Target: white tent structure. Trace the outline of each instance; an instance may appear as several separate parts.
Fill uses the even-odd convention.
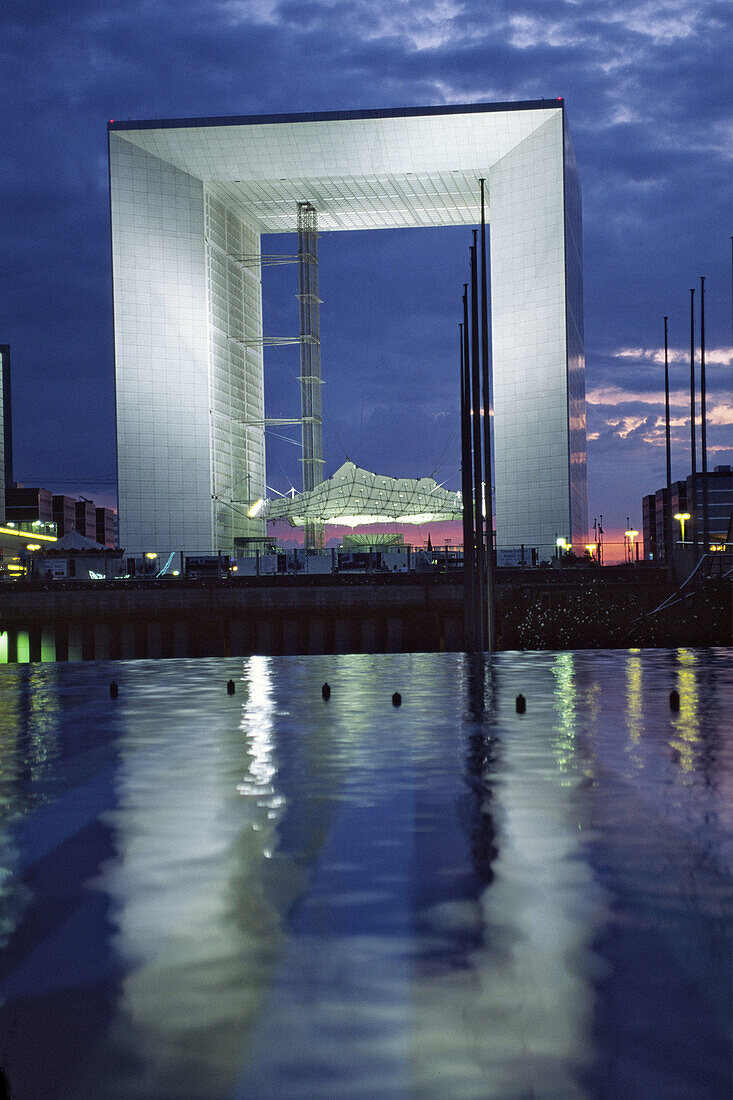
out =
[[[308,523],[318,522],[354,527],[368,524],[397,522],[414,524],[459,520],[462,514],[461,494],[445,490],[429,477],[417,479],[394,478],[361,469],[351,462],[345,462],[331,477],[308,492],[268,501],[263,512],[268,520],[287,520],[291,526],[301,527]]]
[[[106,551],[107,547],[83,535],[79,531],[72,530],[63,536],[57,539],[53,547],[53,551]]]

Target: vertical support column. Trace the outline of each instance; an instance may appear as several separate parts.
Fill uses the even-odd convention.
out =
[[[473,519],[473,472],[471,456],[470,427],[470,382],[467,284],[463,286],[463,322],[460,326],[461,382],[461,457],[463,545],[464,607],[464,644],[466,651],[473,651],[476,647],[474,526]]]
[[[110,624],[100,622],[94,624],[93,632],[94,634],[94,660],[110,660]]]
[[[310,491],[323,481],[322,412],[320,338],[320,300],[318,294],[318,239],[317,212],[309,202],[299,202],[298,207],[298,247],[300,334],[300,365],[302,440],[303,491]],[[305,546],[319,548],[323,546],[323,524],[316,522],[305,524]]]
[[[30,662],[30,637],[28,629],[16,629],[16,662],[25,664]]]
[[[70,623],[68,629],[68,661],[83,661],[83,634],[82,625],[75,623]]]
[[[493,651],[495,643],[494,555],[493,542],[492,470],[490,418],[491,400],[489,353],[489,330],[485,191],[485,181],[482,177],[480,184],[481,216],[480,226],[481,240],[481,373],[483,400],[483,430],[485,497],[485,529],[486,533],[485,550],[486,572],[485,576],[486,594],[486,650]],[[525,555],[522,547],[522,560]]]
[[[664,506],[663,530],[665,535],[665,554],[669,581],[672,583],[674,578],[673,553],[673,544],[671,488],[671,444],[668,346],[668,317],[664,316],[664,335],[665,421],[666,473],[666,499]]]
[[[41,662],[46,663],[55,662],[57,658],[56,647],[56,632],[54,626],[43,626],[41,629]]]
[[[702,518],[703,540],[703,554],[708,554],[710,549],[708,482],[707,449],[706,418],[706,377],[705,348],[705,309],[704,305],[705,277],[700,276],[700,402],[701,424],[701,455],[702,477]]]
[[[699,554],[698,526],[699,522],[697,506],[696,430],[696,400],[695,365],[694,288],[690,288],[690,422],[691,444],[691,499],[688,503],[688,509],[691,515],[691,536],[693,543],[694,561],[698,562]]]
[[[4,520],[6,512],[6,503],[5,499],[6,487],[13,484],[12,451],[12,436],[10,379],[10,345],[0,345],[0,519]]]
[[[486,603],[485,544],[484,537],[483,476],[481,422],[481,386],[479,340],[478,282],[477,247],[477,231],[473,230],[473,244],[470,249],[471,289],[471,392],[472,396],[471,413],[474,478],[474,518],[476,566],[476,602],[478,615],[477,630],[477,640],[479,651],[487,649],[487,634],[488,620]]]

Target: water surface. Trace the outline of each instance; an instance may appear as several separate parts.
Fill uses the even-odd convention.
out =
[[[16,1097],[336,1098],[725,1097],[731,1081],[733,806],[733,650],[499,654],[491,660],[452,654],[182,660],[12,666],[0,668],[0,1060]],[[668,707],[672,688],[681,694],[678,713]],[[518,692],[527,698],[527,714],[515,713]]]

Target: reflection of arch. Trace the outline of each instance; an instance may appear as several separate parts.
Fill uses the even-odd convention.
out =
[[[236,1079],[249,1026],[256,1018],[283,943],[280,910],[264,887],[262,868],[272,853],[279,805],[275,774],[271,767],[273,705],[269,665],[264,657],[245,664],[245,691],[240,724],[232,720],[232,706],[217,706],[211,694],[220,687],[209,660],[189,664],[183,677],[179,661],[159,668],[148,700],[146,683],[135,676],[135,692],[125,692],[127,670],[120,665],[121,698],[130,699],[119,708],[126,727],[119,740],[118,804],[113,816],[118,858],[106,867],[100,885],[110,896],[117,931],[116,948],[127,969],[122,981],[116,1021],[101,1060],[112,1066],[106,1096],[144,1095],[197,1097],[227,1095]],[[156,695],[166,691],[169,676],[179,720],[160,723]],[[285,882],[294,870],[282,859],[277,873]],[[141,1063],[131,1083],[127,1059]],[[249,783],[255,792],[243,797],[237,786]],[[125,1066],[118,1081],[113,1066]],[[246,738],[244,762],[242,732]]]
[[[296,813],[294,844],[283,845],[284,815],[289,806],[287,788],[281,781],[282,726],[278,730],[279,696],[272,659],[255,655],[241,664],[240,708],[221,692],[222,665],[210,660],[159,665],[153,685],[132,667],[120,666],[120,764],[116,779],[119,802],[109,818],[115,832],[117,859],[106,865],[98,884],[110,897],[117,953],[125,967],[114,1024],[97,1060],[105,1069],[105,1095],[117,1096],[204,1097],[230,1095],[245,1059],[250,1038],[286,943],[285,917],[306,888],[308,870],[327,834],[336,799],[305,800],[305,812]],[[294,784],[300,793],[318,773],[318,754],[331,761],[334,751],[319,694],[321,724],[308,721],[307,704],[298,713],[304,724],[303,744],[287,755],[299,765]],[[160,722],[160,698],[170,698],[177,719]],[[93,1083],[86,1079],[79,1084],[79,1095],[96,1095]],[[322,795],[328,794],[328,776],[318,776]],[[316,752],[313,744],[319,735],[326,743]]]
[[[594,1065],[593,1028],[595,1001],[592,945],[605,916],[603,892],[596,882],[584,843],[579,792],[590,767],[577,748],[578,701],[576,659],[572,653],[507,655],[492,659],[494,689],[507,699],[507,710],[499,712],[492,724],[499,742],[494,758],[492,814],[497,832],[497,854],[491,866],[493,878],[480,897],[485,945],[474,961],[485,983],[475,1002],[475,1031],[481,1035],[481,1058],[487,1074],[486,1097],[529,1094],[539,1089],[555,1096],[579,1096],[578,1074]],[[519,687],[527,696],[532,717],[514,715],[513,701]]]

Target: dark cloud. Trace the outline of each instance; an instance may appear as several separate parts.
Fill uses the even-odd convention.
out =
[[[565,96],[583,186],[588,389],[616,387],[618,412],[635,404],[620,397],[660,388],[659,366],[617,354],[625,348],[659,348],[664,313],[675,347],[686,347],[690,287],[705,273],[709,345],[730,345],[730,181],[732,8],[716,0],[628,0],[621,6],[602,0],[515,0],[488,5],[478,0],[219,0],[121,0],[75,0],[69,3],[10,0],[0,14],[0,94],[4,106],[1,186],[3,286],[0,338],[13,346],[17,474],[68,471],[107,476],[115,464],[105,123],[108,118],[152,118]],[[460,233],[382,234],[380,240],[323,238],[322,264],[325,395],[327,412],[339,434],[361,442],[365,462],[398,473],[412,455],[416,472],[429,472],[432,451],[455,399],[453,372],[458,305],[469,235]],[[620,436],[605,402],[589,408],[589,460],[591,511],[639,515],[639,497],[659,482],[660,451],[646,423]],[[286,332],[297,324],[290,287],[275,278],[265,306],[273,327]],[[268,397],[298,410],[292,367],[285,362],[268,373]],[[274,480],[298,452],[290,444],[272,442]],[[722,365],[711,369],[711,393],[723,401],[731,376]],[[338,465],[339,447],[330,428],[326,436],[330,466]],[[711,440],[731,429],[713,424]],[[456,440],[447,450],[455,470]]]

